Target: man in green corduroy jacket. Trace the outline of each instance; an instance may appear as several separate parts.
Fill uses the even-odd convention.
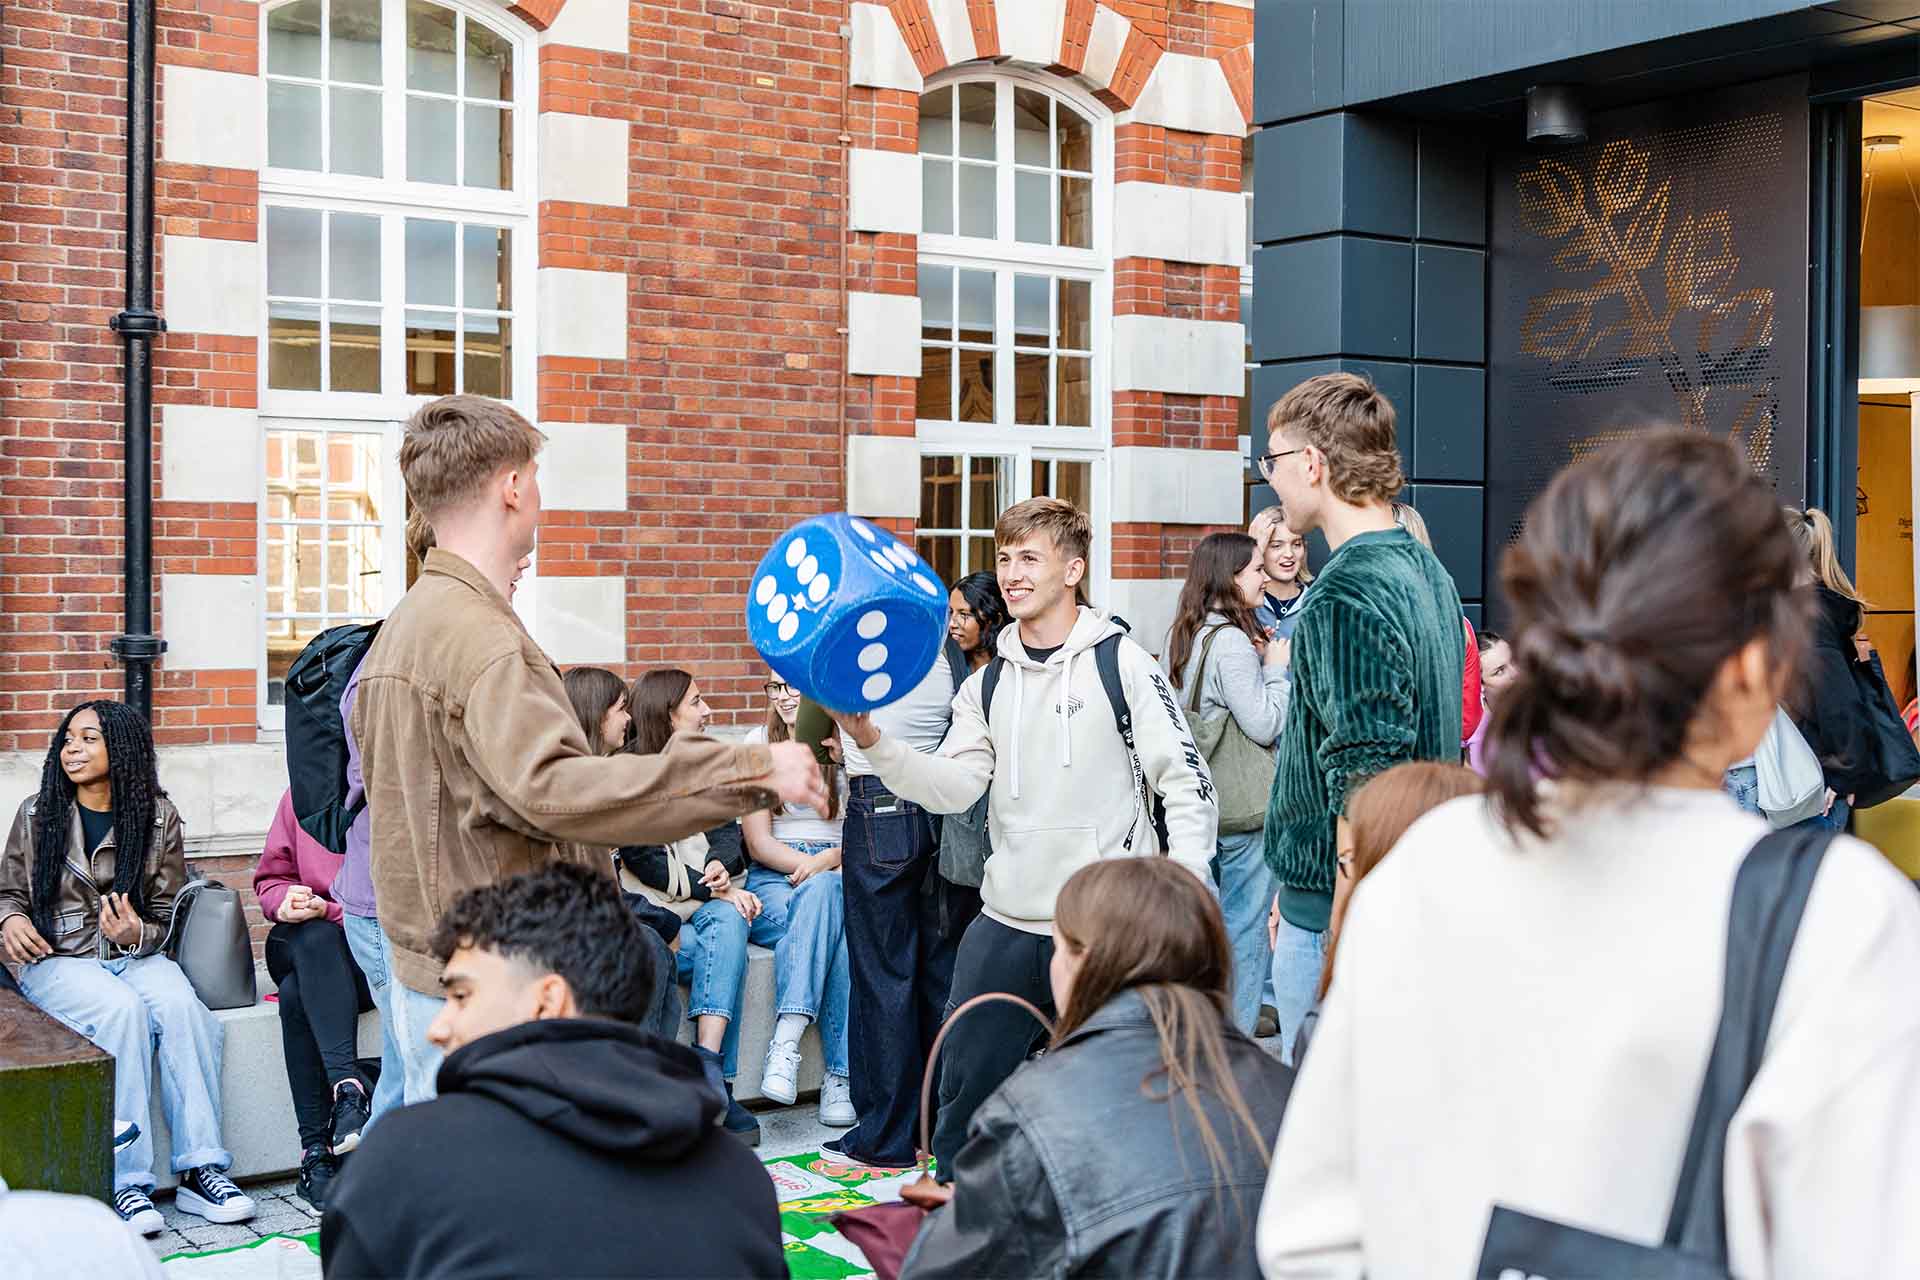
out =
[[[1301,1021],[1312,1006],[1321,968],[1347,799],[1363,782],[1397,764],[1412,760],[1459,761],[1464,641],[1458,592],[1436,556],[1396,525],[1390,505],[1404,487],[1393,406],[1366,377],[1334,372],[1301,382],[1274,405],[1268,417],[1268,451],[1257,460],[1294,531],[1322,530],[1332,554],[1308,591],[1292,641],[1292,701],[1279,746],[1277,771],[1265,827],[1265,856],[1277,875],[1280,922],[1272,969],[1281,1043],[1289,1053]]]

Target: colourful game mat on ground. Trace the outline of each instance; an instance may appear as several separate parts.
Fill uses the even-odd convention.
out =
[[[860,1251],[838,1234],[827,1219],[832,1213],[897,1199],[900,1187],[917,1176],[917,1172],[892,1173],[842,1163],[818,1151],[770,1159],[764,1163],[779,1198],[785,1251],[790,1274],[796,1280],[867,1280],[873,1274]],[[321,1275],[318,1232],[298,1236],[276,1235],[236,1247],[170,1255],[162,1261],[168,1280],[318,1280]]]

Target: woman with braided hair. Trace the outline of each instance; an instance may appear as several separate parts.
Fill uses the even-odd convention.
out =
[[[38,793],[20,805],[0,861],[0,946],[28,1000],[115,1057],[115,1116],[141,1124],[140,1136],[115,1154],[115,1207],[124,1221],[151,1236],[165,1225],[148,1195],[156,1183],[151,1139],[146,1131],[154,1061],[160,1069],[162,1107],[172,1139],[172,1169],[180,1175],[176,1207],[222,1224],[251,1218],[255,1204],[223,1174],[233,1159],[222,1145],[219,1084],[223,1031],[174,962],[162,954],[175,900],[186,879],[181,818],[158,782],[154,745],[146,720],[124,703],[102,700],[83,703],[65,716],[48,749]]]

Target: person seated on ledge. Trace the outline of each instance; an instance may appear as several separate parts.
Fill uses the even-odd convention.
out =
[[[717,1126],[726,1104],[693,1050],[638,1029],[658,983],[673,980],[641,945],[642,929],[608,875],[596,869],[560,863],[459,895],[438,924],[431,942],[446,1000],[428,1035],[444,1055],[434,1101],[394,1111],[369,1132],[337,1183],[320,1228],[323,1269],[329,1280],[374,1276],[413,1280],[531,1280],[591,1277],[783,1277],[787,1274],[775,1193],[758,1160]]]

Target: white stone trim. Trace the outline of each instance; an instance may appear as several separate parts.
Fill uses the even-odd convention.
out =
[[[918,296],[861,292],[848,293],[848,366],[850,374],[918,377],[921,372],[921,303]]]
[[[1114,579],[1108,587],[1103,604],[1108,613],[1124,618],[1130,627],[1132,637],[1157,657],[1164,653],[1183,582],[1180,578],[1157,578],[1153,579]]]
[[[256,622],[259,596],[256,577],[249,575],[161,574],[160,585],[162,631],[168,647],[160,663],[170,670],[227,670],[256,668],[259,661],[260,633]]]
[[[161,67],[161,160],[172,163],[251,170],[261,168],[262,109],[261,80],[256,77],[189,66],[168,64]]]
[[[1113,387],[1115,391],[1143,390],[1177,394],[1240,396],[1244,391],[1244,329],[1239,322],[1200,321],[1157,316],[1127,315],[1114,317],[1112,328]]]
[[[1131,34],[1131,22],[1103,4],[1096,7],[1081,76],[1096,89],[1109,89],[1125,45]]]
[[[624,120],[546,111],[539,115],[539,158],[538,199],[625,207],[629,194],[629,123]]]
[[[570,268],[542,267],[537,270],[536,290],[539,320],[539,355],[623,360],[627,357],[628,283],[625,273],[592,271]]]
[[[849,226],[856,231],[919,234],[922,224],[921,162],[918,154],[856,147],[849,154]]]
[[[626,604],[624,577],[539,576],[529,629],[536,640],[555,662],[565,664],[590,663],[616,663],[625,662]]]
[[[966,0],[928,0],[928,7],[948,65],[953,66],[976,60],[979,56]],[[1015,0],[1017,4],[1028,0]]]
[[[541,45],[558,45],[594,49],[625,55],[629,52],[630,22],[628,0],[567,0],[550,26],[541,35]]]
[[[627,436],[624,427],[616,424],[544,422],[539,425],[549,438],[542,455],[541,484],[544,506],[552,509],[594,511],[625,511],[628,507],[627,466]]]
[[[157,496],[160,500],[199,503],[253,503],[259,500],[261,477],[261,436],[258,410],[181,404],[161,406],[161,483]]]
[[[1015,62],[1037,67],[1046,67],[1058,63],[1063,42],[1066,0],[1011,0],[996,5],[995,14],[1001,55]]]
[[[255,242],[172,235],[164,235],[162,244],[164,293],[162,310],[170,332],[257,337],[261,322],[259,246]]]
[[[1114,186],[1113,252],[1116,258],[1135,256],[1181,262],[1240,267],[1246,263],[1244,194],[1129,180]]]
[[[1216,59],[1167,52],[1160,57],[1131,110],[1118,117],[1120,123],[1142,123],[1191,132],[1244,136],[1249,125],[1232,93],[1224,69]]]
[[[920,447],[913,436],[849,435],[847,442],[847,512],[873,518],[918,518],[919,512]]]
[[[891,11],[879,4],[855,3],[851,12],[851,52],[849,82],[856,86],[903,90],[919,93],[924,90],[924,78],[919,71]]]
[[[257,856],[288,780],[283,745],[273,740],[253,743],[209,745],[160,745],[156,752],[160,782],[181,815],[188,858],[243,853]],[[44,754],[41,750],[0,752],[0,809],[12,814],[25,799],[37,793]]]
[[[1237,450],[1199,449],[1124,446],[1111,449],[1111,518],[1116,522],[1239,525],[1244,502],[1243,464]]]

